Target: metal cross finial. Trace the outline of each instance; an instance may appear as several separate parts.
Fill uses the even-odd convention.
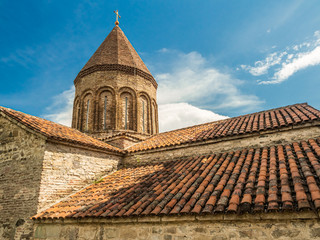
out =
[[[121,17],[118,12],[118,10],[114,11],[114,12],[116,15],[116,20],[115,24],[118,25],[119,25],[119,23],[118,18],[122,18]]]

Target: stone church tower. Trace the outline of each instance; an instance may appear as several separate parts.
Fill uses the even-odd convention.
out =
[[[143,139],[148,136],[158,133],[158,110],[156,98],[157,83],[140,57],[116,22],[116,25],[109,34],[86,64],[81,70],[74,81],[75,89],[75,96],[73,110],[72,127],[103,140],[109,139],[113,136],[125,135],[139,139]]]

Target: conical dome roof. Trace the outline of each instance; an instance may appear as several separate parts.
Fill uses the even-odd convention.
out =
[[[118,70],[127,72],[131,72],[135,74],[139,75],[153,82],[153,84],[157,85],[153,77],[148,69],[138,54],[125,35],[121,29],[118,25],[116,25],[102,43],[86,64],[81,70],[78,75],[76,81],[78,77],[82,77],[95,71],[104,70]]]

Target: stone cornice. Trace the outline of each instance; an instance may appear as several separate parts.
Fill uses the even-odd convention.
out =
[[[153,76],[137,68],[119,64],[105,64],[101,65],[96,65],[84,70],[81,70],[77,76],[74,81],[75,85],[79,79],[97,71],[118,71],[126,73],[130,75],[137,75],[151,82],[156,89],[157,89],[158,85]]]

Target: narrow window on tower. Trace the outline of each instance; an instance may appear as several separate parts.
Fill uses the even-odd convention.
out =
[[[104,101],[104,113],[103,122],[104,130],[108,127],[106,126],[107,122],[107,96],[105,96]]]
[[[145,104],[143,100],[142,103],[142,111],[143,109],[142,113],[143,111],[142,116],[143,120],[142,118],[143,125],[142,123],[143,127],[142,125],[143,129],[143,134],[145,131]]]
[[[89,118],[89,110],[90,100],[87,101],[87,105],[86,120],[86,130],[88,130]]]
[[[80,107],[78,107],[77,112],[77,120],[76,118],[77,124],[76,122],[77,126],[76,128],[79,129],[80,127]]]
[[[128,99],[129,98],[125,97],[125,129],[127,129],[127,125],[128,111],[127,112],[128,108],[127,110],[128,104]]]

